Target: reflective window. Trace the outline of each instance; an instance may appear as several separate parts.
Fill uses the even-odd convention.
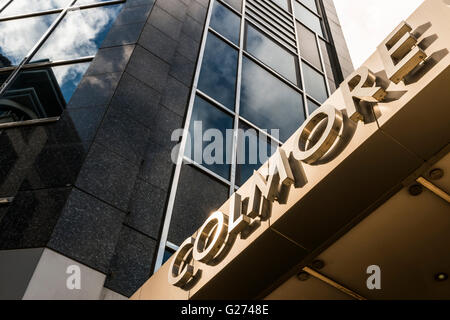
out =
[[[116,17],[122,8],[120,5],[93,8],[84,10],[69,11],[67,14],[34,57],[32,61],[47,60],[53,61],[58,60],[70,59],[87,56],[95,55]]]
[[[74,6],[78,6],[86,4],[96,3],[110,1],[112,0],[77,0],[75,4],[74,5]]]
[[[18,20],[0,21],[0,59],[3,66],[14,65],[18,65],[47,30],[57,17],[57,14],[38,16]]]
[[[276,142],[271,142],[267,136],[258,132],[243,122],[241,122],[239,126],[239,131],[237,147],[237,157],[236,161],[237,165],[236,170],[236,184],[239,186],[243,185],[253,174],[254,171],[259,169],[269,158],[270,156],[274,154],[277,149],[278,145]]]
[[[318,13],[318,10],[317,5],[315,0],[299,0],[301,3],[316,13]]]
[[[235,9],[240,12],[241,12],[242,4],[242,0],[223,0],[224,2],[228,4]]]
[[[207,94],[211,97],[230,109],[234,111],[235,100],[238,53],[236,50],[213,34],[209,32],[206,44],[200,75],[199,78],[198,88]]]
[[[323,57],[325,67],[327,76],[329,78],[333,81],[335,81],[333,70],[331,58],[331,49],[329,45],[324,40],[320,39],[319,41],[321,48],[321,50]]]
[[[7,6],[1,13],[0,16],[8,16],[19,15],[49,10],[54,9],[63,8],[68,5],[73,1],[71,0],[15,0]]]
[[[175,251],[171,249],[166,247],[165,251],[164,252],[163,260],[163,264],[170,259],[170,258],[175,252]]]
[[[299,23],[296,23],[299,36],[299,43],[301,56],[309,62],[319,69],[321,69],[321,63],[320,56],[316,40],[316,35],[308,29]]]
[[[280,129],[280,140],[284,141],[292,135],[305,119],[302,95],[266,71],[249,59],[244,56],[243,61],[241,100],[240,108],[242,116],[262,129]]]
[[[311,114],[317,109],[321,106],[319,105],[310,99],[308,97],[308,108],[309,114]]]
[[[52,67],[53,72],[56,78],[66,102],[69,102],[84,74],[87,70],[90,64],[91,63],[79,63],[77,64],[72,64]]]
[[[297,60],[295,56],[278,45],[251,25],[247,23],[246,32],[246,42],[245,49],[251,54],[278,72],[292,82],[296,84],[298,83],[297,78]]]
[[[321,22],[319,17],[318,17],[299,3],[295,1],[294,2],[294,9],[295,17],[301,22],[309,28],[320,35],[323,36],[323,34]]]
[[[288,11],[289,11],[289,7],[288,2],[287,0],[270,0],[275,3],[279,6]]]
[[[231,161],[226,158],[231,156],[231,144],[227,146],[227,129],[233,129],[233,118],[227,114],[200,97],[196,97],[189,126],[190,140],[186,149],[186,156],[226,179],[230,178],[230,165]]]
[[[235,44],[239,46],[240,22],[240,17],[224,6],[217,1],[215,1],[210,24],[211,27],[220,34]]]
[[[221,182],[193,166],[187,165],[182,165],[181,171],[169,228],[168,241],[176,245],[180,245],[187,238],[193,235],[209,216],[215,211],[226,201],[229,196],[229,187]]]
[[[59,116],[65,108],[67,103],[81,80],[84,73],[89,65],[89,63],[82,63],[63,66],[34,69],[30,69],[21,71],[11,86],[0,99],[0,117],[4,118],[7,113],[10,118],[8,122],[13,121],[28,120]]]
[[[303,73],[306,93],[313,97],[318,101],[322,103],[328,98],[324,76],[322,75],[307,64],[302,62]]]

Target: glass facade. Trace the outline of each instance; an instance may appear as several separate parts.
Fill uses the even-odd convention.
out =
[[[5,123],[55,117],[61,115],[106,36],[111,26],[121,9],[123,1],[65,0],[41,0],[37,1],[13,0],[0,3],[0,123]]]
[[[331,46],[325,31],[320,2],[313,0],[246,0],[245,5],[239,0],[211,0],[209,12],[209,24],[205,28],[202,47],[197,69],[198,81],[194,84],[186,128],[189,135],[184,141],[184,151],[178,164],[172,186],[173,200],[166,213],[167,239],[163,237],[158,255],[162,262],[166,242],[177,246],[197,228],[184,226],[179,217],[182,210],[198,210],[203,212],[189,212],[193,217],[200,216],[198,224],[225,200],[227,196],[216,197],[201,197],[196,194],[228,188],[228,197],[249,179],[255,170],[259,169],[276,150],[283,143],[298,129],[308,116],[326,100],[336,86],[334,73]],[[226,141],[216,144],[217,138],[207,133],[207,129],[216,129]],[[185,184],[184,177],[188,169],[195,172],[195,180]],[[197,199],[191,209],[186,207],[186,195]],[[208,180],[208,186],[197,191],[198,185],[204,179]],[[218,163],[208,163],[204,154],[212,155]],[[180,228],[187,233],[180,235]]]

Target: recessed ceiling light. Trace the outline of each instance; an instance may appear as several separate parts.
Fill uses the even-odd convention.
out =
[[[435,280],[439,282],[442,282],[447,280],[448,278],[448,274],[442,272],[435,274]]]
[[[297,274],[297,278],[301,281],[306,281],[310,278],[310,274],[306,272],[302,271],[301,272]]]

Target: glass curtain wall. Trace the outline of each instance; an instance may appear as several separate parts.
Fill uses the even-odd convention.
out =
[[[276,150],[287,139],[298,129],[308,116],[326,100],[336,87],[329,41],[325,29],[320,3],[315,0],[211,0],[200,57],[186,124],[190,137],[186,143],[182,160],[177,166],[165,219],[155,270],[168,258],[169,248],[174,249],[186,238],[193,234],[213,210],[217,208],[251,176]],[[231,129],[231,139],[221,144],[220,153],[232,157],[221,156],[222,163],[205,163],[202,158],[211,140],[198,135],[209,128],[216,128],[225,138]],[[218,190],[214,195],[201,196],[212,189]],[[202,141],[197,147],[192,143],[196,138]],[[195,177],[187,183],[187,176]]]
[[[0,125],[20,121],[54,118],[61,115],[106,36],[112,24],[119,13],[125,0],[117,1],[82,0],[0,0]]]

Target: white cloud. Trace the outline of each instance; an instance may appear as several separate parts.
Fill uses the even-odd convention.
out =
[[[406,19],[424,0],[334,0],[337,11],[347,43],[355,68],[360,66],[376,49],[376,48],[394,28],[398,26],[401,21]]]

